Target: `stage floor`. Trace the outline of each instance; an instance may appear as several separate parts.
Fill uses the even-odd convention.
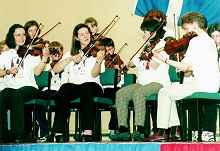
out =
[[[0,145],[0,151],[219,151],[220,149],[220,142],[212,143],[187,143],[183,142],[169,143],[144,143],[146,142],[141,143],[131,142],[132,143],[126,142],[108,142],[94,143],[96,142],[88,143],[78,143],[75,142],[71,143],[50,143],[22,144],[8,144]]]

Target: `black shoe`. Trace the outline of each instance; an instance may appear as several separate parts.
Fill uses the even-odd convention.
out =
[[[140,131],[137,131],[133,133],[133,139],[134,141],[138,141],[143,142],[145,137],[144,138],[144,134],[139,132]]]
[[[93,142],[93,136],[91,135],[82,135],[81,138],[82,142]]]
[[[120,132],[122,133],[119,132],[113,135],[110,135],[109,138],[113,141],[131,141],[131,136],[130,132]]]
[[[176,136],[172,136],[168,138],[168,141],[171,142],[177,142],[181,141],[181,138]]]
[[[58,143],[64,143],[69,141],[68,137],[67,136],[63,134],[64,135],[59,135],[55,136],[57,144]]]
[[[54,134],[51,134],[47,136],[47,138],[46,142],[54,142]]]

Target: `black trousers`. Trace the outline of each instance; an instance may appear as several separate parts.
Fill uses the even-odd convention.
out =
[[[39,125],[40,131],[40,137],[41,137],[45,136],[49,134],[48,122],[46,116],[46,111],[44,110],[37,110],[34,115],[35,115],[35,118]],[[57,92],[56,90],[47,90],[43,91],[39,91],[39,98],[45,100],[49,100],[53,99]],[[39,133],[34,134],[37,136],[38,134]]]
[[[94,97],[103,95],[103,91],[100,85],[96,83],[92,82],[87,82],[80,85],[78,85],[70,83],[63,84],[57,93],[57,94],[54,99],[56,100],[55,118],[54,121],[53,129],[55,133],[68,133],[68,127],[69,127],[68,123],[68,119],[70,114],[70,101],[76,99],[76,98],[80,98],[80,119],[82,130],[92,130],[94,126],[95,116],[95,108],[96,106],[93,100]]]
[[[24,102],[34,98],[38,98],[38,89],[35,88],[30,86],[26,86],[19,89],[6,88],[0,92],[0,139],[2,140],[6,140],[8,139],[7,126],[7,109],[10,109],[11,111],[11,130],[12,138],[15,139],[20,139],[24,138],[25,132],[25,127],[24,108]]]
[[[118,121],[116,108],[112,108],[110,112],[111,115],[109,125],[109,130],[117,130],[118,128]],[[104,97],[110,98],[113,102],[115,105],[115,99],[116,91],[120,88],[105,88],[104,91]]]
[[[191,121],[190,121],[192,129],[193,130],[198,130],[205,131],[216,132],[216,128],[217,114],[217,108],[216,104],[211,104],[205,104],[201,105],[199,104],[198,110],[196,104],[191,106],[191,114],[188,116],[191,116]],[[199,120],[198,118],[199,116]]]

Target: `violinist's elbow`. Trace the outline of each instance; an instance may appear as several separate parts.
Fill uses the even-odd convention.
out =
[[[92,77],[95,78],[99,75],[99,73],[92,71],[91,74]]]

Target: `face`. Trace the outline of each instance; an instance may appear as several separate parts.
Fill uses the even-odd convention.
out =
[[[38,27],[34,25],[28,28],[28,34],[31,39],[33,39],[35,34],[36,34],[38,28],[36,28]]]
[[[97,33],[98,29],[98,27],[92,23],[87,23],[86,25],[89,27],[92,33],[92,35],[95,35]]]
[[[15,29],[15,31],[13,35],[15,40],[16,45],[19,46],[23,45],[24,44],[26,39],[25,30],[22,28],[19,28]]]
[[[195,22],[193,23],[184,23],[183,26],[182,26],[186,33],[192,32],[196,32],[196,31],[198,27],[198,26]]]
[[[217,46],[220,46],[220,32],[218,31],[214,31],[211,35],[211,36],[214,40]]]
[[[81,45],[82,46],[86,46],[90,43],[91,37],[89,30],[85,27],[81,28],[78,30],[78,35],[77,40],[79,40]]]
[[[143,40],[146,41],[150,36],[151,32],[146,30],[144,31]],[[155,34],[151,36],[151,39],[155,37],[156,33],[153,33]]]
[[[62,58],[63,54],[61,53],[55,53],[57,54],[52,54],[51,57],[52,61],[58,61]]]
[[[107,53],[111,55],[113,55],[115,50],[116,49],[112,46],[106,46],[106,48],[105,48]]]

